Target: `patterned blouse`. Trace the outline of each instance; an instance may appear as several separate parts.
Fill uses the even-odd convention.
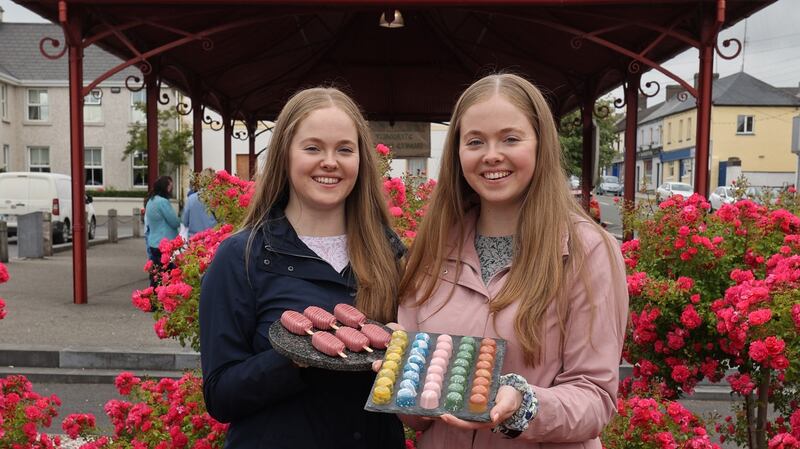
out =
[[[347,249],[347,235],[339,235],[337,236],[327,236],[323,237],[311,236],[298,236],[308,247],[322,259],[329,263],[333,267],[336,272],[341,273],[344,268],[349,264],[349,257]]]
[[[475,247],[479,258],[481,269],[481,275],[484,283],[488,285],[490,279],[497,273],[510,264],[513,256],[514,247],[513,244],[513,236],[490,237],[476,234],[475,243]]]

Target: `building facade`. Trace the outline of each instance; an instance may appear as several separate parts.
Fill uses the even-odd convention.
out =
[[[35,171],[71,174],[68,74],[66,56],[56,60],[46,59],[39,51],[39,42],[44,36],[60,37],[62,30],[53,24],[0,23],[0,150],[0,171]],[[135,107],[137,102],[145,103],[145,89],[136,92],[126,89],[124,79],[131,75],[141,78],[141,74],[133,69],[126,69],[103,82],[84,99],[84,169],[87,189],[115,189],[120,190],[147,189],[147,168],[146,147],[123,160],[131,124],[145,121],[144,113]],[[107,70],[119,64],[121,60],[91,45],[86,51],[84,74],[86,85]],[[175,106],[176,92],[164,86],[161,92],[170,98],[170,107]]]

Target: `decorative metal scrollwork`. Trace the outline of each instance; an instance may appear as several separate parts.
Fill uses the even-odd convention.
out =
[[[125,86],[129,91],[134,92],[138,92],[144,89],[145,85],[142,79],[137,76],[133,75],[129,75],[125,80]],[[132,86],[130,84],[131,80],[136,83],[141,83],[141,85],[137,86],[136,85]]]
[[[139,64],[139,68],[143,75],[148,75],[152,73],[153,69],[152,64],[146,60],[144,60]]]
[[[249,133],[246,128],[241,130],[236,130],[232,132],[232,137],[238,140],[243,141],[247,141],[249,138]]]
[[[175,108],[177,113],[183,116],[187,116],[191,114],[193,111],[193,104],[188,103],[183,101],[179,101],[176,105]]]
[[[49,53],[45,48],[45,44],[49,44],[53,49],[57,49],[62,46],[61,41],[50,37],[44,37],[40,40],[39,47],[40,53],[45,57],[49,59],[54,60],[61,58],[65,54],[67,50],[67,46],[64,44],[62,49],[56,53]]]
[[[637,60],[633,59],[628,65],[627,70],[630,74],[636,74],[641,72],[641,63]]]
[[[205,105],[202,110],[201,115],[203,116],[202,121],[209,126],[212,130],[217,131],[221,130],[223,128],[223,124],[219,120],[215,120],[211,118],[211,116],[205,114]]]
[[[681,102],[683,102],[687,101],[689,97],[689,93],[685,91],[682,91],[677,94],[676,95],[676,99]]]
[[[204,51],[210,51],[214,49],[214,43],[212,39],[206,37],[201,40],[201,46]]]
[[[649,81],[645,83],[645,88],[649,89],[652,87],[651,86],[655,85],[655,91],[651,93],[645,92],[645,91],[640,85],[639,92],[646,97],[651,98],[655,96],[659,93],[661,88],[660,84],[656,81]]]
[[[571,38],[570,43],[571,47],[575,50],[577,50],[581,48],[583,44],[583,40],[584,40],[582,36],[575,36]]]
[[[595,117],[596,117],[600,119],[607,118],[610,114],[610,109],[608,105],[606,104],[602,104],[600,105],[596,105],[594,111],[593,110]]]
[[[737,57],[741,52],[743,47],[741,41],[736,38],[731,38],[729,39],[725,39],[722,44],[723,48],[728,48],[732,43],[736,45],[736,49],[734,53],[730,55],[724,55],[720,49],[718,42],[715,46],[716,53],[722,58],[726,60],[731,60]]]
[[[620,109],[624,108],[627,104],[626,98],[624,95],[620,98],[615,99],[613,103],[615,108]]]

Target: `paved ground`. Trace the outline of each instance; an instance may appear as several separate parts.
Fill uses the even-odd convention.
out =
[[[0,296],[6,300],[8,315],[0,324],[0,344],[15,345],[64,349],[103,349],[165,352],[186,351],[174,340],[158,340],[153,330],[153,320],[151,316],[136,309],[130,304],[132,290],[148,287],[147,275],[142,270],[145,260],[143,239],[125,239],[116,244],[104,244],[90,247],[87,252],[88,305],[73,305],[72,280],[72,251],[61,252],[43,259],[11,259],[7,266],[11,278],[8,283],[0,285]]]

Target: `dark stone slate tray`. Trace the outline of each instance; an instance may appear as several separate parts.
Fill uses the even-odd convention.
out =
[[[487,422],[491,421],[489,413],[494,406],[503,364],[506,348],[506,340],[499,338],[489,337],[494,339],[496,343],[496,350],[494,368],[489,390],[488,402],[486,412],[479,414],[469,412],[468,399],[465,399],[462,409],[456,412],[451,412],[444,409],[444,397],[440,398],[440,407],[433,409],[424,409],[417,405],[410,407],[400,407],[396,405],[397,384],[399,383],[400,375],[393,391],[390,403],[383,405],[377,405],[372,400],[372,387],[364,408],[369,411],[377,412],[435,417],[445,414],[450,414],[464,420],[480,422]],[[402,356],[400,366],[404,366],[407,361],[416,332],[408,332],[409,344]],[[450,373],[455,359],[453,354],[442,384],[442,392],[447,391]],[[468,373],[467,391],[471,390],[477,359],[477,348],[476,356]],[[453,347],[457,348],[464,336],[450,335],[453,340]],[[417,394],[417,404],[421,395],[426,376],[421,376],[420,385]],[[425,332],[430,336],[430,341],[435,343],[440,333]],[[423,371],[427,369],[434,350],[430,350]],[[478,342],[485,337],[473,336]]]
[[[373,361],[382,360],[385,354],[385,350],[373,349],[372,354],[366,351],[355,352],[345,349],[346,359],[338,356],[332,357],[318,351],[312,346],[310,334],[302,336],[291,333],[282,326],[278,319],[269,327],[268,336],[273,348],[280,354],[296,362],[317,368],[340,371],[371,371]],[[369,322],[383,326],[390,334],[392,330],[375,321],[367,320]]]

